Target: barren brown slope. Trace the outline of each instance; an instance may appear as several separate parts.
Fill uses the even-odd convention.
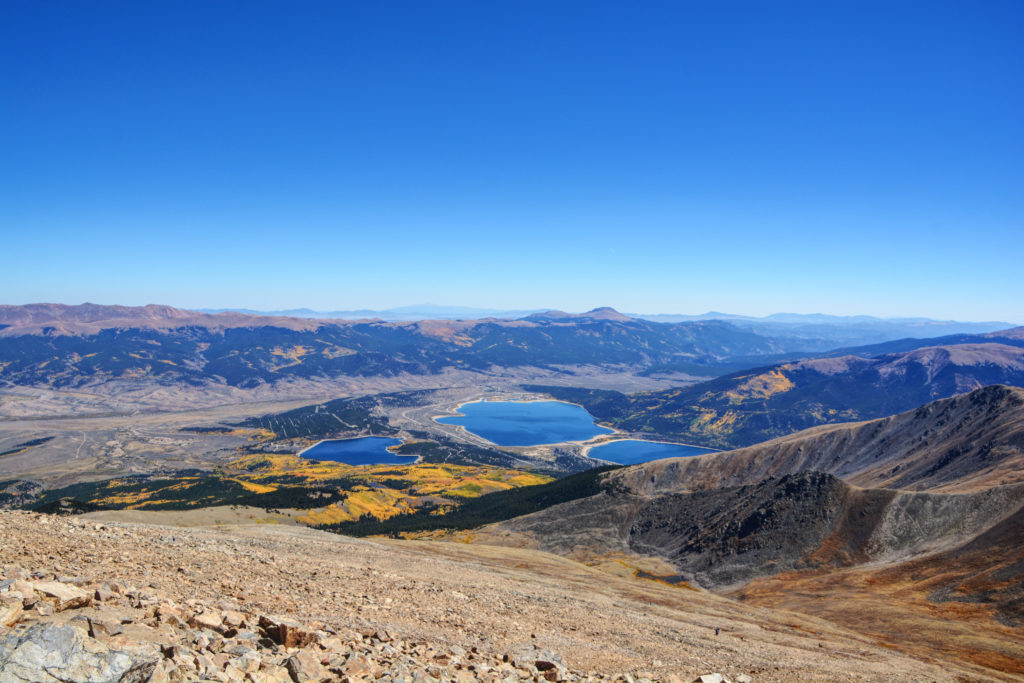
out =
[[[813,571],[789,572],[752,581],[731,594],[749,604],[794,610],[824,618],[869,636],[888,647],[942,660],[952,659],[1007,674],[1007,679],[1024,679],[1024,581],[1021,569],[1024,540],[1024,511],[1020,510],[961,547],[893,565],[859,567],[843,571]]]
[[[214,529],[186,529],[40,517],[24,513],[0,512],[0,554],[8,567],[16,564],[28,570],[138,587],[138,592],[192,605],[233,601],[245,612],[283,615],[343,632],[367,627],[387,631],[404,641],[443,647],[476,648],[487,657],[534,646],[560,654],[570,668],[611,678],[618,674],[649,672],[654,680],[692,680],[698,675],[718,670],[734,679],[743,672],[759,681],[952,681],[975,670],[956,662],[928,663],[874,645],[865,637],[818,619],[752,607],[713,595],[633,578],[618,578],[552,555],[525,550],[426,542],[367,542],[295,527],[261,526]]]
[[[1000,337],[1024,340],[1024,326],[1017,327],[1005,330],[989,333],[983,336],[992,338],[996,337]]]
[[[760,606],[779,607],[821,617],[868,635],[886,646],[940,661],[959,661],[976,668],[975,673],[1015,681],[1024,671],[1024,484],[962,494],[940,494],[851,487],[828,474],[804,473],[767,480],[752,486],[643,497],[616,490],[476,531],[477,542],[524,545],[562,554],[596,566],[616,557],[647,567],[660,560],[672,568],[662,571],[664,580],[696,582]]]

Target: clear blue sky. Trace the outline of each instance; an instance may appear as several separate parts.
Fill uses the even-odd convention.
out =
[[[51,301],[222,307],[343,309],[429,302],[488,307],[585,310],[602,304],[633,312],[817,312],[1024,322],[1024,1],[1007,1],[629,3],[540,1],[406,2],[64,2],[3,0],[0,9],[0,304]]]

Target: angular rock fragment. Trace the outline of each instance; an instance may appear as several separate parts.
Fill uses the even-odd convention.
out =
[[[308,651],[300,651],[286,661],[285,666],[294,683],[320,683],[328,679],[329,675],[318,658]]]
[[[719,673],[711,673],[698,676],[694,681],[694,683],[725,683],[726,681],[725,677]]]
[[[262,615],[259,619],[259,625],[276,643],[288,648],[301,648],[316,642],[319,638],[315,633],[308,630],[301,624],[293,620],[285,618],[270,618]]]
[[[289,672],[289,670],[284,667],[274,665],[270,665],[256,672],[248,674],[247,681],[254,683],[293,683],[294,679]]]
[[[90,594],[75,586],[54,581],[36,581],[31,583],[32,588],[43,596],[47,600],[53,603],[57,612],[89,606],[93,600]]]
[[[187,621],[187,623],[197,629],[207,629],[215,631],[221,630],[223,622],[223,618],[219,613],[213,612],[204,612],[191,616]]]
[[[122,633],[123,629],[121,624],[117,621],[109,619],[89,618],[89,635],[94,638],[103,641],[118,634]]]
[[[23,613],[23,604],[20,594],[16,594],[8,598],[9,593],[0,597],[0,626],[9,627],[16,623]]]
[[[235,610],[226,610],[223,616],[223,621],[224,625],[237,629],[241,629],[246,623],[244,614]]]

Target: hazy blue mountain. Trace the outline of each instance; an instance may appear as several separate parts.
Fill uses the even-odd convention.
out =
[[[804,351],[821,352],[843,347],[861,346],[908,338],[927,339],[960,334],[984,334],[1014,327],[1014,323],[1002,321],[988,321],[982,322],[937,320],[926,318],[895,318],[887,319],[864,315],[850,316],[837,316],[822,314],[804,314],[780,313],[762,317],[742,316],[715,312],[699,315],[685,315],[663,314],[632,316],[646,320],[669,323],[702,320],[724,320],[741,329],[768,337],[789,338]],[[802,346],[797,341],[802,340]]]
[[[461,320],[483,319],[488,318],[513,319],[539,312],[543,309],[527,310],[512,310],[455,306],[446,306],[427,303],[386,309],[363,309],[318,311],[307,308],[267,311],[235,308],[215,309],[196,309],[201,312],[210,313],[234,312],[252,315],[281,316],[328,319],[376,319],[390,321],[444,320],[448,319]]]
[[[778,313],[763,317],[757,317],[710,311],[700,315],[670,314],[616,314],[623,319],[630,318],[659,323],[672,323],[720,320],[728,322],[739,329],[762,336],[783,339],[782,346],[799,353],[819,353],[839,348],[868,345],[908,338],[926,339],[959,334],[982,334],[1010,328],[1015,324],[1002,321],[948,321],[925,318],[880,318],[866,315],[844,316],[817,314]],[[516,310],[440,305],[426,303],[385,309],[360,309],[321,311],[305,308],[263,311],[250,309],[196,309],[205,313],[233,312],[242,314],[313,319],[376,319],[386,321],[455,320],[508,319],[561,320],[573,318],[601,317],[602,307],[581,314],[548,309]]]

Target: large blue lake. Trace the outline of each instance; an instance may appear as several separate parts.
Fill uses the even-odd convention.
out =
[[[716,452],[716,450],[680,444],[666,443],[627,439],[611,442],[591,448],[588,453],[589,457],[625,465],[629,465],[667,458],[686,457]]]
[[[323,441],[302,453],[303,458],[314,460],[339,462],[352,465],[391,464],[412,464],[417,460],[417,456],[404,456],[396,455],[386,450],[390,446],[400,445],[401,440],[387,437],[362,437],[350,439]]]
[[[556,401],[517,402],[513,401],[481,401],[463,405],[458,410],[462,416],[436,418],[439,423],[463,426],[466,430],[500,446],[527,446],[585,440],[614,431],[595,424],[593,417],[580,406]]]

